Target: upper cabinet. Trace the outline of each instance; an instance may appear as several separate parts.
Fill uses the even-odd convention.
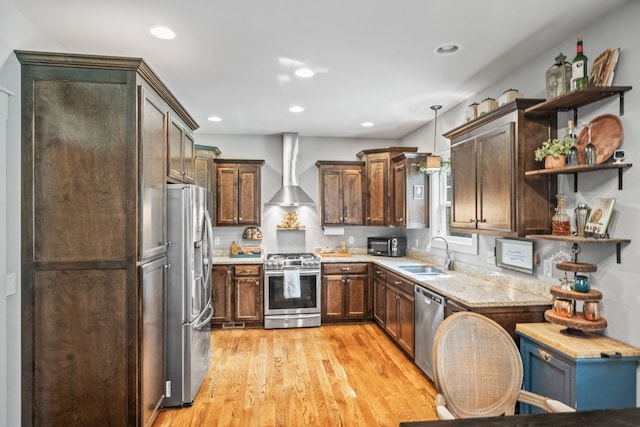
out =
[[[394,200],[394,189],[392,184],[390,183],[393,172],[391,159],[404,152],[416,152],[418,147],[391,147],[382,149],[364,150],[358,153],[358,157],[365,162],[365,175],[366,179],[365,202],[365,225],[378,226],[386,226],[390,225],[391,212],[391,205],[390,201]]]
[[[319,161],[315,163],[319,167],[320,190],[320,217],[321,225],[364,225],[364,175],[364,162],[354,161],[350,162]]]
[[[556,135],[556,114],[548,112],[531,112],[525,116],[525,109],[542,101],[534,99],[519,99],[444,134],[451,142],[452,197],[451,218],[453,231],[510,236],[522,236],[549,232],[553,210],[550,200],[556,193],[557,183],[547,175],[525,176],[525,171],[535,167],[533,152],[540,142]]]
[[[254,225],[259,226],[261,221],[261,166],[265,164],[263,160],[214,159],[216,183],[216,209],[215,222],[216,226],[245,226]]]
[[[195,173],[194,184],[207,189],[207,208],[212,218],[215,214],[214,210],[215,202],[215,188],[214,161],[221,153],[217,147],[210,146],[196,145],[195,148]]]
[[[176,115],[170,114],[170,118],[167,149],[168,175],[169,178],[182,183],[194,183],[195,171],[195,144],[193,134],[193,129],[188,126]]]
[[[427,155],[424,153],[417,153],[411,152],[398,155],[392,159],[392,176],[393,196],[392,205],[390,211],[390,225],[399,227],[412,228],[425,228],[429,226],[429,181],[427,175],[420,172],[417,164],[422,161],[426,161]]]

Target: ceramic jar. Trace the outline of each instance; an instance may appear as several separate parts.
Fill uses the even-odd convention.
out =
[[[584,275],[576,275],[574,281],[573,286],[573,290],[577,292],[586,293],[590,292],[590,286],[588,277]]]
[[[516,89],[507,89],[499,99],[498,102],[498,106],[502,106],[515,100],[523,97],[525,96]]]
[[[481,117],[486,114],[492,111],[498,107],[498,104],[494,98],[487,98],[482,101],[478,107],[478,117]]]
[[[474,102],[468,106],[467,107],[465,111],[465,122],[469,122],[475,120],[478,116],[478,103]]]

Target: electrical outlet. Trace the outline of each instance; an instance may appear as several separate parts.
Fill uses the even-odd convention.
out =
[[[215,236],[214,239],[214,245],[220,245],[220,238],[219,236]]]
[[[354,242],[354,237],[352,236],[348,236],[348,242],[349,244],[353,244]]]
[[[16,293],[16,273],[10,273],[6,275],[6,296],[8,296],[12,295]]]
[[[495,259],[495,255],[493,250],[489,250],[488,252],[487,250],[487,255],[486,257],[487,263],[494,265],[495,265],[496,260]]]
[[[548,258],[543,260],[543,274],[548,277],[552,277],[552,264],[551,259]]]

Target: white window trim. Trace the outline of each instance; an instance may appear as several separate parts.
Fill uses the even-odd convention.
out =
[[[471,238],[452,236],[447,235],[447,228],[445,223],[444,206],[450,205],[450,201],[446,201],[445,180],[442,179],[445,172],[441,170],[431,174],[430,178],[431,204],[431,237],[438,236],[445,237],[449,243],[449,247],[452,252],[456,252],[474,255],[478,255],[478,234],[471,234]],[[432,242],[430,246],[445,249],[445,244],[439,239]]]

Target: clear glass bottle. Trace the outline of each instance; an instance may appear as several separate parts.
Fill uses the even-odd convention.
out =
[[[584,164],[591,165],[596,163],[596,151],[595,147],[592,143],[591,138],[591,124],[588,125],[588,143],[584,149]]]
[[[570,91],[570,85],[572,73],[572,64],[566,61],[566,56],[561,53],[555,58],[556,62],[546,71],[546,91],[548,99],[563,95]]]
[[[556,195],[557,203],[556,212],[552,219],[552,235],[557,235],[566,236],[570,235],[571,221],[570,216],[566,213],[565,208],[565,195],[563,194]]]
[[[587,62],[588,58],[584,55],[583,50],[583,42],[582,37],[580,34],[577,41],[576,55],[572,62],[572,68],[571,89],[579,89],[588,86]]]
[[[575,133],[573,120],[568,120],[568,125],[567,134],[564,139],[571,142],[571,146],[568,153],[566,157],[566,161],[567,165],[578,165],[578,151],[576,146],[576,142],[577,138]]]

